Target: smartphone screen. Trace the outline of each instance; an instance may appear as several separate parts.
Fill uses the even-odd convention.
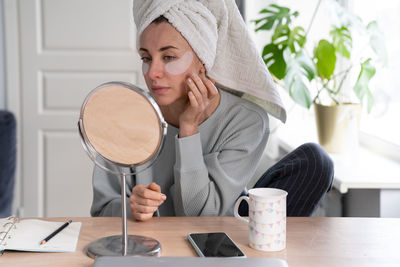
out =
[[[214,233],[189,233],[188,238],[198,254],[203,257],[245,257],[245,255],[237,246],[226,233],[222,232],[218,232]]]

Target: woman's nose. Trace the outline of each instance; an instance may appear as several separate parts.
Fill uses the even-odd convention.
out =
[[[149,78],[153,80],[162,78],[164,73],[164,66],[161,62],[155,61],[153,60],[150,65],[149,68],[148,72]]]

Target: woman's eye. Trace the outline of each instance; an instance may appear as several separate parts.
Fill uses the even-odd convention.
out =
[[[151,58],[149,57],[141,57],[142,62],[147,63],[151,61]]]
[[[171,56],[164,56],[164,60],[169,61],[171,61],[175,59],[177,57]]]

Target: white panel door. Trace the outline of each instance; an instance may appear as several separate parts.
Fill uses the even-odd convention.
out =
[[[20,204],[23,208],[23,216],[88,216],[92,198],[91,178],[93,165],[81,146],[77,129],[80,106],[88,92],[103,82],[117,80],[131,82],[144,88],[144,82],[141,73],[140,61],[135,48],[135,29],[132,16],[131,0],[18,0],[16,5],[10,2],[16,0],[6,0],[5,5],[6,12],[15,12],[18,29],[17,40],[18,52],[19,62],[19,69],[17,74],[11,71],[7,73],[15,84],[19,84],[19,94],[12,94],[19,99],[10,99],[15,105],[20,127],[20,164],[18,184],[20,190]],[[15,53],[15,49],[6,42],[8,50]],[[7,28],[11,23],[6,23],[6,33],[13,30]]]

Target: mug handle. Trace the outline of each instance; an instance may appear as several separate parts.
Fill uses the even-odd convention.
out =
[[[239,206],[243,199],[244,200],[245,200],[249,206],[249,197],[247,196],[242,196],[240,197],[239,197],[235,204],[234,209],[234,216],[238,219],[248,224],[249,222],[249,220],[244,218],[243,217],[239,215],[238,210]]]

